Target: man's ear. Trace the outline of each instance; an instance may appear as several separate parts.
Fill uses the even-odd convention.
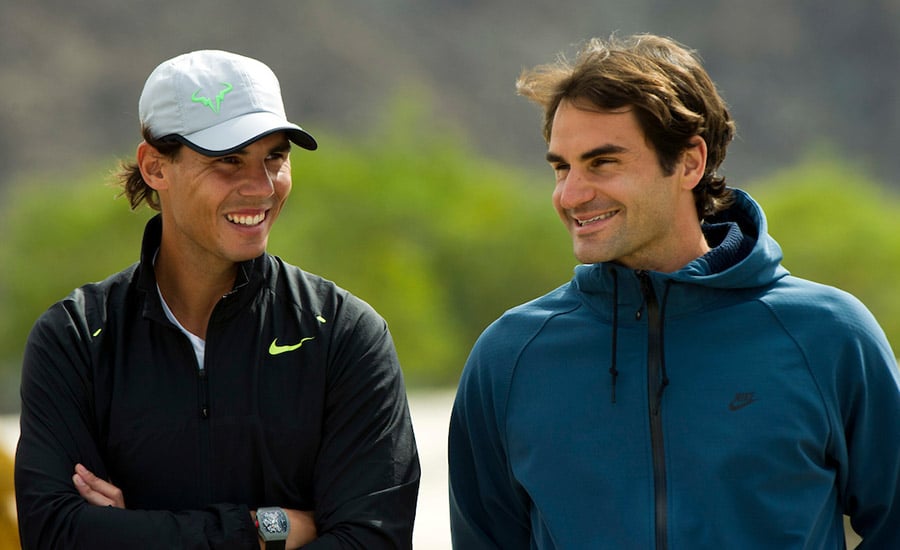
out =
[[[168,182],[165,173],[165,168],[170,160],[160,153],[156,148],[144,141],[137,146],[136,161],[145,182],[152,188],[157,191],[168,187]]]
[[[684,189],[693,189],[700,181],[705,173],[707,156],[707,145],[702,137],[698,136],[694,136],[690,141],[689,147],[683,151],[679,169],[681,173]]]

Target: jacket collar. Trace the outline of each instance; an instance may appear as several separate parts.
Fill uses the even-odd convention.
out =
[[[646,272],[658,295],[662,295],[664,287],[671,286],[672,313],[703,307],[710,300],[720,299],[723,291],[764,287],[787,275],[788,271],[781,266],[782,252],[776,241],[768,235],[763,211],[751,197],[741,190],[733,189],[735,199],[732,206],[704,225],[704,232],[712,248],[708,253],[673,273]],[[612,262],[576,266],[573,285],[583,293],[589,303],[599,299],[606,303],[615,296],[619,305],[641,307],[643,296],[635,271]],[[595,304],[599,310],[604,308],[601,304]],[[617,285],[614,290],[614,276]]]
[[[137,279],[138,288],[145,294],[144,307],[144,315],[155,320],[168,323],[157,289],[154,265],[154,259],[160,247],[162,234],[162,221],[161,214],[157,214],[147,222],[143,235]],[[249,305],[260,287],[268,277],[269,255],[265,253],[255,259],[244,261],[239,264],[235,283],[231,291],[223,297],[216,309],[223,314],[223,318],[227,318]],[[217,319],[211,319],[211,323]]]

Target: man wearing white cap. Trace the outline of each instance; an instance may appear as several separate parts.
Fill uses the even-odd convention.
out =
[[[401,371],[386,323],[370,306],[337,286],[266,253],[267,237],[291,190],[290,143],[314,151],[316,139],[285,117],[279,84],[271,69],[256,60],[221,51],[196,51],[164,62],[149,76],[138,104],[143,136],[134,162],[121,171],[124,192],[134,209],[143,202],[160,212],[147,223],[139,262],[99,283],[82,286],[40,316],[29,337],[23,362],[21,432],[14,471],[22,548],[410,548],[420,470]]]

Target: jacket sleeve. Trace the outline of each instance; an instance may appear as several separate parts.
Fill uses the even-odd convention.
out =
[[[838,362],[832,384],[826,386],[837,404],[840,430],[834,452],[839,474],[838,480],[844,513],[850,517],[853,528],[863,539],[858,549],[895,548],[900,540],[900,380],[896,359],[883,332],[869,312],[860,304],[847,306],[847,313],[857,311],[857,320],[846,331],[847,337],[839,350],[817,342],[817,347],[826,348],[827,360]]]
[[[335,324],[353,328],[335,338],[328,373],[323,438],[314,473],[315,510],[318,539],[303,548],[314,550],[343,548],[388,549],[410,549],[420,477],[420,467],[402,374],[392,339],[385,321],[365,303],[351,298],[349,306],[344,308],[345,322]]]
[[[67,300],[54,306],[39,319],[30,333],[24,354],[21,387],[20,437],[16,453],[15,470],[16,499],[21,543],[23,549],[42,548],[258,548],[257,535],[246,506],[227,504],[211,506],[207,509],[181,512],[145,511],[100,507],[89,504],[79,495],[72,481],[75,464],[80,462],[102,478],[108,478],[96,437],[97,428],[92,405],[90,359],[87,343],[91,336],[81,313],[83,306],[76,300]]]
[[[511,354],[489,344],[491,328],[476,343],[464,369],[451,415],[448,448],[451,534],[454,549],[464,550],[529,548],[531,539],[529,515],[530,506],[528,496],[514,478],[505,438],[505,408],[512,368]]]

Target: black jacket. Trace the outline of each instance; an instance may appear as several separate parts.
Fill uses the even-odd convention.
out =
[[[320,538],[305,548],[410,548],[420,472],[401,371],[386,323],[369,305],[331,283],[267,254],[242,264],[234,290],[217,303],[208,325],[204,369],[199,369],[189,339],[166,318],[156,287],[152,258],[160,243],[161,223],[158,215],[147,224],[140,262],[102,282],[81,287],[43,314],[32,329],[25,352],[22,379],[21,435],[16,455],[15,484],[22,548],[256,548],[258,541],[248,510],[268,506],[313,510]],[[78,494],[71,479],[77,462],[123,489],[127,510],[88,505]]]

